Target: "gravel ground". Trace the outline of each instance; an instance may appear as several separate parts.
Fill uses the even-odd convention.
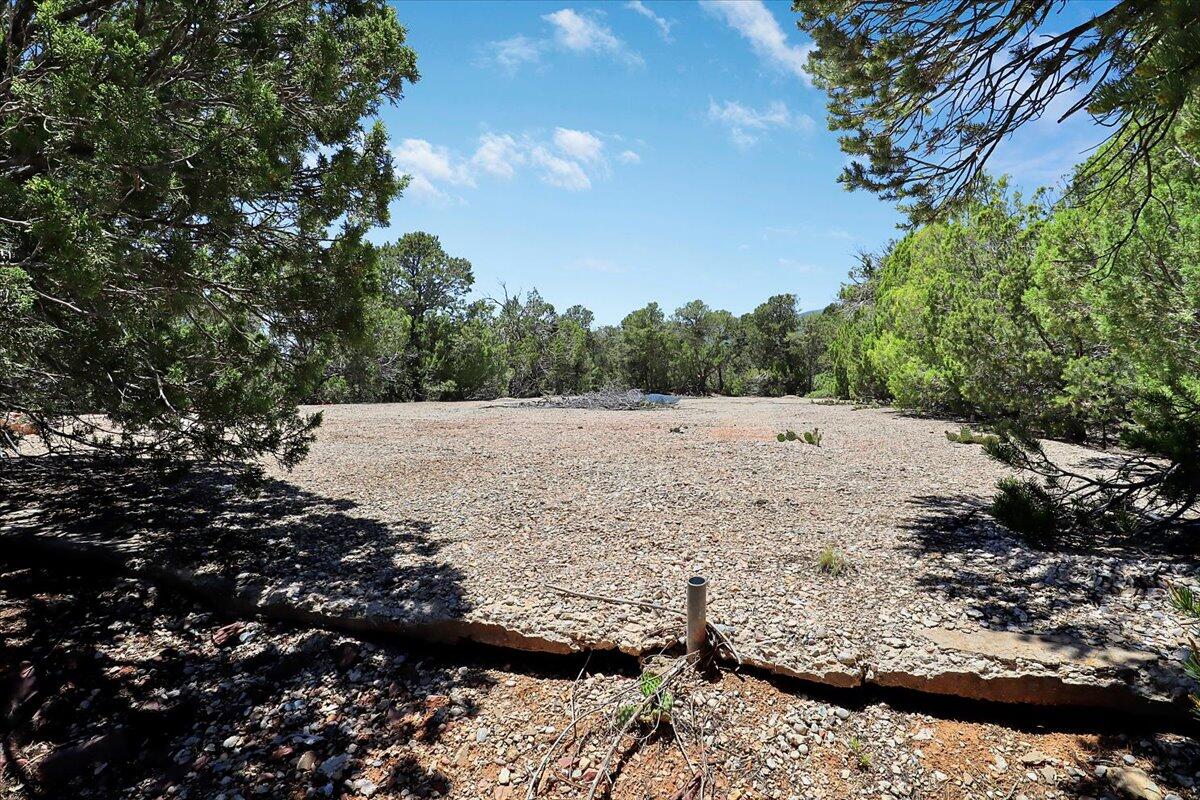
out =
[[[1166,669],[1138,668],[1143,692],[1174,694],[1185,631],[1164,600],[1163,578],[1193,576],[1195,561],[1123,551],[1084,553],[1034,551],[977,512],[1005,471],[975,447],[945,440],[946,421],[906,417],[890,411],[783,399],[687,399],[674,409],[627,413],[514,407],[513,402],[330,407],[313,456],[288,478],[315,495],[352,500],[357,515],[402,526],[416,537],[393,561],[402,573],[417,560],[430,566],[420,599],[435,613],[459,613],[537,635],[640,650],[670,618],[556,595],[544,583],[680,606],[686,576],[701,573],[710,579],[711,614],[734,631],[735,641],[748,657],[831,682],[858,681],[866,669],[888,674],[1024,671],[1090,681],[1074,664],[1087,648],[1120,648],[1165,657]],[[1047,635],[1064,643],[1032,659],[1025,653],[986,659],[928,641],[925,629],[960,631],[996,630]],[[845,554],[848,570],[835,578],[817,571],[818,554],[828,546]],[[822,447],[774,440],[778,431],[816,428],[824,433]],[[342,587],[329,593],[354,604],[364,576],[331,576]],[[1078,461],[1094,454],[1060,445],[1053,451]]]
[[[614,658],[536,657],[467,649],[444,650],[219,618],[185,600],[129,580],[92,580],[26,570],[0,571],[0,678],[7,721],[0,758],[0,797],[246,800],[261,798],[482,798],[512,800],[525,797],[531,774],[577,709],[637,686],[637,667]],[[1183,737],[1094,720],[1085,728],[1065,724],[1062,714],[996,717],[994,712],[944,702],[920,711],[847,692],[805,693],[800,685],[726,673],[679,684],[671,720],[656,735],[622,738],[612,798],[622,800],[673,799],[690,775],[674,732],[687,729],[691,761],[697,762],[701,736],[720,800],[839,800],[846,797],[1017,800],[1125,797],[1114,787],[1131,776],[1154,780],[1159,791],[1144,800],[1193,798],[1200,748]],[[540,797],[582,798],[608,745],[614,720],[606,713],[557,751]]]
[[[1131,686],[1144,698],[1179,697],[1185,630],[1164,599],[1166,580],[1191,580],[1197,563],[1191,558],[1116,547],[1038,551],[1010,535],[980,511],[1004,471],[973,445],[950,443],[943,434],[954,423],[792,399],[686,399],[672,408],[624,412],[534,407],[515,402],[329,406],[310,457],[251,504],[208,484],[195,487],[204,508],[194,525],[123,524],[129,545],[147,559],[168,559],[202,573],[223,575],[263,592],[264,597],[330,613],[382,616],[408,622],[459,619],[494,625],[558,647],[615,647],[635,654],[663,645],[679,628],[670,615],[562,596],[546,584],[679,606],[688,575],[709,577],[710,618],[728,627],[743,657],[779,671],[842,686],[867,682],[1013,700],[1090,702],[1089,687]],[[775,440],[777,432],[817,427],[825,434],[821,447]],[[817,569],[819,555],[829,547],[844,555],[847,569],[835,577]],[[1051,452],[1080,462],[1097,454],[1054,444]],[[44,527],[44,515],[26,509],[25,530]],[[1014,686],[1013,675],[1042,679]]]

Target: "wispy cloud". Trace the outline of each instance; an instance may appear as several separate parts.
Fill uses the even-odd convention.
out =
[[[773,128],[781,129],[812,130],[815,126],[814,120],[806,114],[793,112],[782,102],[776,100],[760,110],[734,101],[727,100],[720,104],[710,98],[708,117],[710,121],[721,125],[728,130],[731,139],[738,147],[748,147],[757,142],[761,134]]]
[[[660,36],[667,42],[672,42],[671,29],[675,24],[674,20],[669,20],[657,14],[643,3],[642,0],[630,0],[624,4],[626,8],[635,12],[651,21],[658,28]]]
[[[750,42],[751,48],[759,58],[774,68],[803,80],[807,85],[811,85],[811,78],[805,68],[808,53],[815,47],[811,43],[802,46],[790,44],[785,33],[771,12],[761,0],[700,0],[701,6],[708,12],[723,21]]]
[[[486,45],[486,54],[482,62],[494,64],[510,75],[514,75],[523,65],[539,63],[545,46],[545,41],[522,35],[517,35],[507,39],[490,42]]]
[[[509,134],[498,135],[491,133],[485,133],[480,137],[479,144],[471,160],[472,164],[490,175],[502,178],[511,178],[515,175],[517,168],[525,164],[527,159],[520,144]]]
[[[509,75],[515,75],[523,66],[541,64],[544,54],[554,49],[580,55],[603,55],[631,67],[644,66],[644,59],[602,22],[597,12],[581,13],[571,8],[564,8],[540,17],[551,29],[548,35],[535,37],[522,34],[487,43],[478,62],[482,66],[497,67]]]
[[[601,157],[604,145],[601,139],[590,132],[563,128],[559,127],[555,131],[553,140],[556,147],[571,158],[584,162],[595,162]]]
[[[405,138],[393,151],[394,162],[399,171],[412,177],[408,192],[425,201],[441,204],[451,202],[451,194],[438,186],[474,186],[475,182],[467,165],[453,155],[449,149],[436,146],[423,139]]]
[[[473,153],[461,154],[423,139],[404,139],[393,151],[397,172],[412,176],[406,194],[421,202],[436,205],[466,202],[454,190],[476,187],[480,178],[512,179],[525,169],[546,184],[571,191],[591,189],[594,180],[609,177],[610,169],[604,136],[588,131],[557,127],[550,137],[489,132],[480,136]],[[615,157],[622,164],[637,163],[641,157],[633,150],[626,150]]]
[[[532,147],[531,154],[532,161],[542,169],[541,178],[544,182],[554,186],[572,191],[578,191],[591,188],[591,180],[581,164],[576,161],[558,155],[542,145]]]

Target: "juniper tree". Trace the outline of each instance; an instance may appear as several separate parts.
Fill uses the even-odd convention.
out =
[[[50,447],[99,446],[134,454],[240,459],[271,451],[286,465],[302,457],[318,417],[297,415],[295,402],[314,388],[331,341],[362,335],[363,300],[377,284],[372,249],[363,234],[388,219],[388,205],[404,184],[394,173],[384,128],[369,119],[419,77],[414,55],[392,8],[383,0],[339,0],[280,3],[267,0],[93,0],[6,0],[0,10],[0,412],[31,419]],[[1,439],[15,446],[10,425]]]
[[[409,385],[415,399],[426,399],[426,381],[432,368],[431,359],[437,347],[451,332],[439,330],[447,325],[448,316],[461,309],[466,294],[474,282],[472,266],[468,259],[448,256],[437,237],[422,231],[403,235],[395,244],[383,246],[380,250],[380,263],[385,300],[404,312],[408,327],[407,350],[404,355]]]

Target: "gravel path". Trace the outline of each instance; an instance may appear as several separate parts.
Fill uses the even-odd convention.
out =
[[[981,510],[1003,470],[974,445],[950,443],[943,434],[954,423],[792,399],[686,399],[673,408],[624,412],[533,407],[515,401],[329,407],[310,457],[252,505],[233,500],[193,535],[141,530],[139,547],[150,558],[166,557],[325,613],[369,614],[418,623],[465,618],[565,646],[614,647],[635,653],[660,645],[678,632],[672,616],[562,596],[545,584],[681,606],[686,577],[699,573],[710,579],[710,618],[729,627],[742,655],[779,671],[838,685],[870,682],[995,699],[1074,703],[1107,702],[1093,691],[1130,686],[1144,698],[1178,697],[1184,629],[1165,601],[1165,581],[1192,578],[1195,561],[1130,551],[1052,552],[1033,550],[992,522]],[[782,430],[815,428],[823,432],[823,447],[774,440]],[[844,554],[848,569],[836,577],[818,570],[818,557],[826,547]],[[1082,460],[1089,452],[1054,444],[1054,453]]]

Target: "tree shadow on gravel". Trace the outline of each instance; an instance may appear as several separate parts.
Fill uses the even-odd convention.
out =
[[[904,527],[910,534],[904,546],[922,565],[917,584],[935,595],[960,600],[994,628],[1012,626],[1021,631],[1101,644],[1116,643],[1120,634],[1101,618],[1075,614],[1069,622],[1061,622],[1063,615],[1084,605],[1100,607],[1118,598],[1145,598],[1149,591],[1200,567],[1191,543],[1171,538],[1159,542],[1103,540],[1047,542],[1035,547],[996,523],[977,498],[969,495],[925,495],[910,501],[919,511]]]
[[[6,534],[64,537],[73,541],[100,546],[155,563],[237,581],[245,587],[281,589],[291,597],[320,597],[361,611],[381,605],[412,621],[460,616],[465,610],[459,570],[437,558],[444,541],[436,536],[431,521],[417,519],[379,520],[367,515],[351,501],[317,495],[280,480],[266,479],[251,493],[241,492],[232,471],[202,465],[180,470],[86,458],[56,459],[0,460],[0,531]]]
[[[473,690],[485,690],[492,681],[482,669],[443,663],[401,643],[378,644],[279,625],[236,622],[203,611],[185,599],[127,579],[71,575],[40,569],[0,570],[0,679],[3,746],[0,767],[0,796],[106,798],[359,796],[369,785],[426,798],[451,787],[449,779],[427,771],[400,749],[413,740],[433,750],[455,717],[467,719],[476,711]]]

